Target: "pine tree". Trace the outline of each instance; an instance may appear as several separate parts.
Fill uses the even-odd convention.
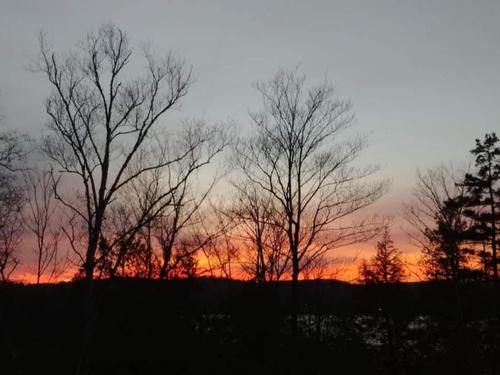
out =
[[[457,281],[474,278],[476,273],[470,266],[470,261],[474,254],[474,250],[469,246],[470,232],[470,224],[463,212],[467,204],[467,197],[463,196],[458,196],[443,202],[439,212],[436,213],[435,222],[435,227],[426,229],[424,234],[426,238],[426,242],[422,252],[422,256],[420,262],[427,277],[432,280],[444,280]]]
[[[401,253],[398,249],[394,247],[394,243],[390,235],[388,228],[385,228],[382,239],[376,244],[377,254],[368,261],[363,261],[359,269],[360,281],[366,284],[373,283],[380,283],[387,284],[400,282],[405,276],[403,268],[403,263],[401,259]]]
[[[468,191],[470,202],[467,214],[474,222],[473,238],[478,242],[487,243],[491,254],[491,264],[493,271],[493,278],[498,281],[498,261],[497,257],[498,243],[498,237],[500,229],[500,149],[499,140],[495,133],[486,134],[483,141],[476,139],[476,146],[471,152],[475,157],[475,165],[477,169],[476,174],[466,174],[464,184]]]

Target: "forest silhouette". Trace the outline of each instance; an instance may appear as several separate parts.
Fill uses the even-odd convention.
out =
[[[494,131],[471,141],[472,166],[464,170],[443,165],[418,173],[412,199],[403,206],[409,239],[422,251],[417,264],[410,264],[391,239],[392,219],[365,212],[390,189],[390,181],[378,177],[379,166],[359,163],[368,141],[364,135],[353,135],[354,115],[350,101],[342,99],[328,80],[314,86],[300,69],[279,69],[270,79],[253,84],[262,106],[250,112],[251,131],[239,134],[237,124],[178,117],[178,109],[194,83],[193,67],[173,53],[160,54],[148,47],[133,47],[125,31],[108,23],[87,35],[70,50],[59,52],[40,33],[38,57],[32,59],[31,70],[44,78],[51,91],[45,101],[46,127],[40,138],[13,131],[0,132],[0,372],[7,374],[325,374],[338,373],[425,374],[495,374],[500,371],[498,284],[498,242],[500,235],[500,141]],[[363,243],[376,240],[374,257],[361,260],[354,284],[322,277],[332,270],[332,254],[341,247]],[[33,283],[23,284],[16,279],[23,253],[32,252]],[[415,269],[422,278],[421,282],[407,282]],[[133,70],[139,60],[144,68],[139,72]]]

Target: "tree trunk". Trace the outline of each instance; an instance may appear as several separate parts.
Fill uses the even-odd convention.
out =
[[[299,265],[298,254],[295,248],[292,252],[292,288],[291,293],[292,291],[292,307],[291,305],[292,311],[292,328],[291,326],[292,332],[292,337],[295,344],[298,337],[298,323],[299,301]]]
[[[90,374],[90,369],[89,365],[90,361],[90,350],[92,343],[96,318],[96,307],[94,295],[94,284],[92,279],[84,281],[85,285],[83,291],[84,294],[83,299],[83,304],[82,308],[83,312],[83,328],[82,332],[80,354],[77,365],[76,371],[76,375],[86,375]]]
[[[89,236],[89,240],[84,267],[85,271],[85,278],[83,288],[83,299],[82,297],[83,304],[82,308],[83,314],[82,321],[83,325],[81,341],[80,356],[78,360],[76,371],[76,375],[85,375],[89,374],[89,354],[93,336],[96,317],[96,309],[94,297],[94,288],[93,275],[95,264],[95,255],[97,250],[100,230],[102,222],[102,215],[96,215],[96,220],[94,227]]]

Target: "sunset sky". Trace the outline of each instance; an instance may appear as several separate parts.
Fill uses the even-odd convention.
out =
[[[86,33],[109,21],[124,29],[135,45],[148,41],[157,52],[172,50],[193,66],[195,83],[183,103],[181,117],[195,117],[214,122],[233,120],[240,132],[249,128],[248,111],[260,108],[260,97],[250,84],[268,79],[280,68],[300,67],[312,83],[327,80],[334,82],[338,96],[352,100],[356,121],[349,134],[359,133],[368,135],[369,145],[360,161],[381,164],[380,177],[392,179],[391,191],[367,212],[396,216],[393,233],[397,246],[406,253],[414,252],[401,228],[401,204],[410,199],[417,168],[425,170],[443,163],[468,164],[475,139],[493,131],[500,132],[500,0],[377,1],[335,0],[293,2],[261,0],[245,1],[194,0],[156,1],[59,1],[0,0],[0,110],[3,128],[15,128],[37,137],[47,119],[43,106],[49,88],[44,76],[29,71],[30,59],[37,56],[37,33],[44,31],[56,50],[67,50]]]

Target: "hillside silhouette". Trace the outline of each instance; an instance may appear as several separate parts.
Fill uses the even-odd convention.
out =
[[[290,352],[291,282],[277,282],[264,285],[227,279],[196,278],[162,281],[156,280],[120,279],[95,281],[96,330],[92,340],[89,367],[93,374],[286,374],[291,373],[327,374],[345,371],[379,373],[416,374],[442,374],[445,368],[449,374],[482,373],[489,367],[489,337],[484,325],[491,315],[491,285],[487,283],[469,283],[461,287],[462,309],[459,316],[456,309],[454,285],[444,282],[403,283],[395,285],[359,285],[336,281],[321,280],[300,282],[298,357],[293,369],[283,362]],[[7,284],[0,286],[2,341],[2,362],[8,373],[38,373],[66,374],[68,368],[74,368],[84,316],[81,301],[85,289],[82,282],[33,285]]]

